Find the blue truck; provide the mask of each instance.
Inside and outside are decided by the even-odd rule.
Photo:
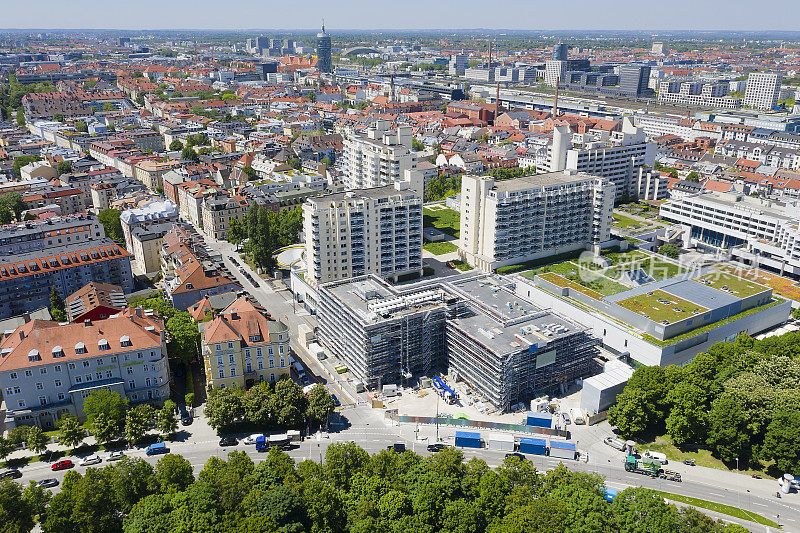
[[[477,448],[481,448],[481,440],[480,433],[475,432],[457,431],[455,437],[455,446],[460,447]]]

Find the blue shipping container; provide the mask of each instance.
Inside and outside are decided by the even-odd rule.
[[[530,426],[535,426],[539,427],[552,428],[552,414],[543,412],[538,412],[528,411],[526,418],[526,424]]]
[[[542,455],[546,455],[547,447],[547,443],[545,439],[529,438],[520,438],[519,451],[523,453]]]
[[[481,446],[481,442],[480,433],[474,432],[457,431],[455,438],[455,446],[461,447],[480,448]]]

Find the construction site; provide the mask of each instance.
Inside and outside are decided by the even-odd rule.
[[[501,412],[523,409],[529,400],[547,393],[560,394],[576,380],[596,373],[600,367],[595,363],[598,342],[584,327],[541,308],[515,294],[512,282],[495,275],[480,274],[451,281],[424,282],[400,291],[374,275],[326,284],[320,287],[319,323],[318,336],[332,357],[340,359],[356,377],[371,389],[380,390],[388,383],[410,388],[439,375],[446,376],[477,402],[484,403]]]

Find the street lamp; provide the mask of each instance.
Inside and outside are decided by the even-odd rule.
[[[740,491],[738,485],[738,479],[737,481],[737,504],[740,509],[741,509],[740,495]],[[736,464],[737,474],[739,474],[739,460],[738,456],[734,459],[736,460]]]

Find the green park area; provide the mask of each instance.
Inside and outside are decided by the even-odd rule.
[[[656,290],[628,298],[617,303],[621,306],[656,322],[665,322],[674,323],[707,311],[708,309],[660,290]]]
[[[454,210],[436,205],[423,208],[423,226],[426,228],[433,227],[455,238],[459,238],[460,234],[460,213]]]
[[[441,255],[457,251],[457,246],[450,242],[446,241],[440,242],[427,242],[423,245],[423,249],[435,255]]]

